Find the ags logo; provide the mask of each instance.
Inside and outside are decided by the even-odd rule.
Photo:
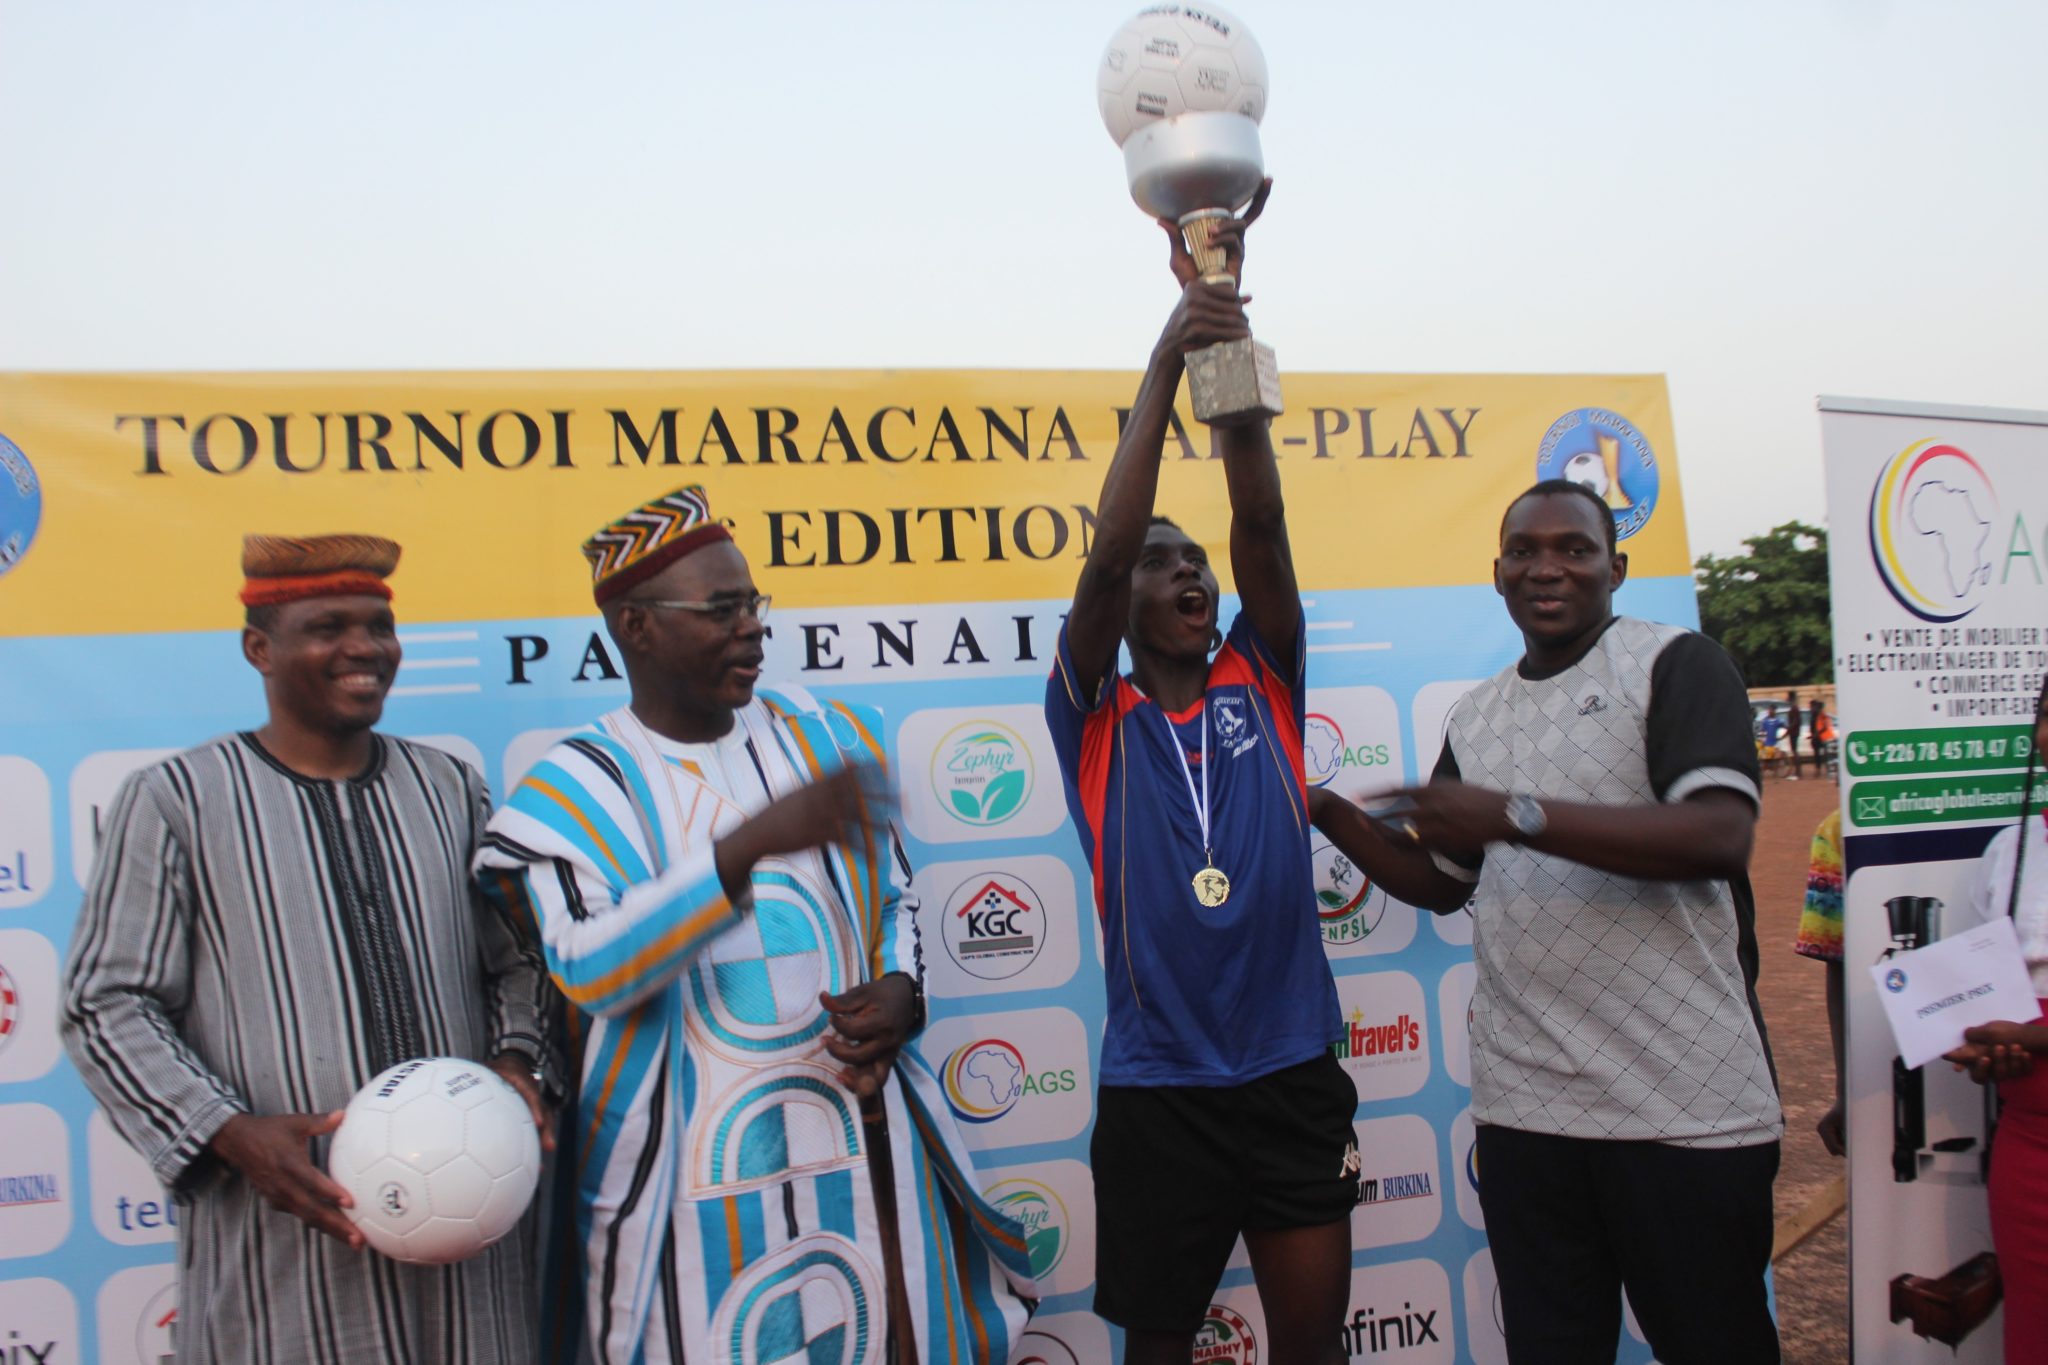
[[[1661,481],[1653,450],[1644,435],[1626,418],[1610,410],[1588,407],[1562,414],[1547,430],[1539,446],[1536,474],[1539,481],[1560,477],[1588,488],[1612,510],[1617,538],[1623,540],[1642,530],[1654,511]]]
[[[1303,740],[1308,782],[1312,786],[1325,786],[1348,767],[1383,767],[1391,762],[1390,747],[1385,744],[1348,745],[1342,728],[1335,719],[1325,714],[1310,712],[1305,717]]]
[[[1992,579],[1992,556],[1985,551],[1999,507],[1995,490],[1979,463],[1958,447],[1926,439],[1906,448],[1888,462],[1873,485],[1869,514],[1869,547],[1880,578],[1900,605],[1922,620],[1938,623],[1960,620],[1981,605]]]
[[[973,826],[993,826],[1004,822],[1021,809],[1030,793],[1034,770],[1029,749],[1021,737],[1004,724],[988,721],[972,721],[949,730],[934,749],[931,765],[932,787],[943,805],[959,819]]]
[[[987,1038],[964,1043],[949,1055],[941,1073],[949,1106],[962,1121],[979,1124],[992,1122],[1005,1116],[1027,1096],[1039,1096],[1075,1090],[1078,1081],[1073,1070],[1065,1068],[1032,1074],[1019,1048],[1004,1039]]]
[[[1034,1180],[1015,1178],[997,1183],[985,1192],[994,1206],[1018,1219],[1024,1228],[1033,1278],[1044,1281],[1061,1262],[1069,1242],[1069,1213],[1059,1195],[1047,1185]]]
[[[961,884],[948,899],[941,925],[942,937],[950,956],[967,974],[987,981],[1012,978],[1032,965],[1043,947],[1045,932],[1042,898],[1022,879],[994,872],[977,873]]]
[[[1022,1097],[1026,1066],[1020,1050],[1004,1040],[988,1039],[965,1043],[949,1056],[942,1072],[948,1103],[958,1117],[973,1124],[995,1121],[1011,1111]]]
[[[1228,1307],[1220,1304],[1212,1304],[1208,1309],[1203,1322],[1196,1335],[1192,1357],[1193,1362],[1226,1362],[1230,1365],[1256,1365],[1260,1358],[1257,1341],[1246,1319]]]

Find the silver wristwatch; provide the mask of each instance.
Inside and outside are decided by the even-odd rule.
[[[1525,793],[1510,793],[1506,799],[1505,816],[1519,840],[1525,842],[1541,835],[1547,827],[1547,816],[1541,804],[1536,797]]]

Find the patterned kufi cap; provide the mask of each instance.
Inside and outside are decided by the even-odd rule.
[[[267,606],[320,596],[365,595],[391,600],[393,593],[384,580],[395,568],[401,555],[400,545],[386,538],[356,533],[306,537],[245,535],[241,560],[245,583],[240,595],[245,607]]]
[[[726,528],[710,516],[707,497],[701,485],[690,485],[640,505],[592,535],[581,547],[592,567],[596,603],[601,606],[690,553],[709,544],[732,539]]]

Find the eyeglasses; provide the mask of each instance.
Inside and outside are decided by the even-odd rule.
[[[758,622],[764,621],[769,612],[772,597],[763,593],[711,601],[697,601],[650,599],[628,599],[627,604],[651,609],[685,611],[697,614],[713,625],[731,627],[742,614]]]

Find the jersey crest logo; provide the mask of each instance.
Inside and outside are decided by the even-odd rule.
[[[1590,716],[1604,711],[1606,706],[1603,698],[1596,694],[1588,697],[1578,709],[1578,716]]]
[[[1232,758],[1239,757],[1256,745],[1259,736],[1248,732],[1243,699],[1232,696],[1217,697],[1214,702],[1217,730],[1221,746],[1228,749]]]

